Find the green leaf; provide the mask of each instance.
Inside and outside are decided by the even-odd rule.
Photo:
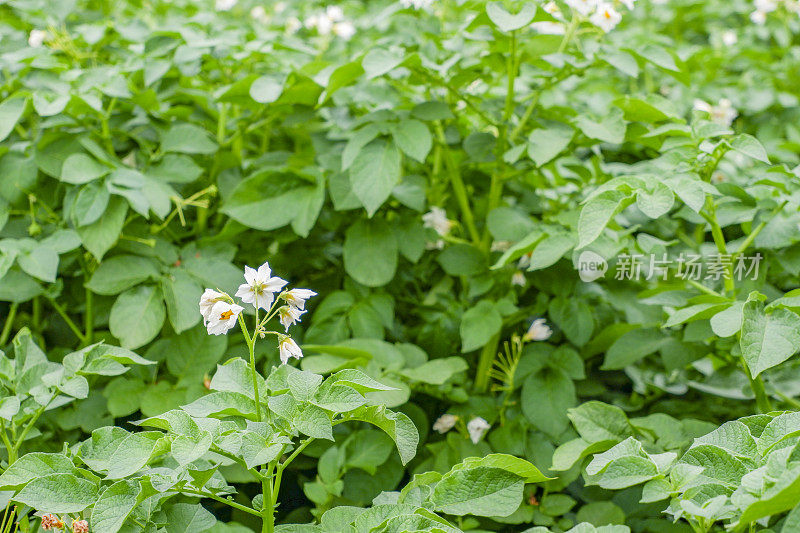
[[[743,357],[747,363],[751,375],[754,379],[762,372],[779,364],[791,357],[800,347],[800,316],[787,309],[780,308],[774,310],[769,314],[764,311],[763,304],[751,298],[744,305],[742,312],[743,316],[740,345]]]
[[[162,279],[161,287],[166,305],[168,317],[176,333],[180,333],[193,327],[200,322],[201,316],[198,311],[198,303],[203,292],[202,286],[190,275],[185,270],[176,268],[170,270]]]
[[[620,144],[625,140],[626,124],[623,117],[622,111],[612,109],[605,118],[599,121],[595,121],[584,115],[580,115],[576,121],[576,125],[585,135],[591,139],[596,139],[607,143],[616,144]]]
[[[370,423],[382,430],[394,441],[400,456],[403,465],[407,464],[416,454],[419,439],[419,435],[415,426],[405,414],[391,411],[382,406],[365,406],[344,414],[343,418],[347,420],[358,420]]]
[[[625,413],[620,408],[597,401],[589,401],[576,408],[568,410],[567,415],[582,438],[589,442],[595,442],[609,440],[622,440],[631,434],[632,428]]]
[[[485,254],[475,247],[469,244],[461,243],[457,243],[446,247],[437,257],[437,261],[442,267],[446,273],[452,276],[470,276],[479,274],[485,271],[487,267]]]
[[[4,100],[0,105],[0,141],[5,140],[18,123],[24,112],[27,104],[27,99],[16,97]]]
[[[425,124],[418,120],[414,119],[409,119],[392,126],[392,133],[396,146],[406,154],[420,163],[424,163],[426,158],[432,147],[432,137],[428,128]]]
[[[356,157],[349,169],[351,185],[353,192],[365,208],[370,218],[388,198],[391,194],[392,190],[398,183],[401,177],[401,158],[399,150],[395,144],[381,140],[374,140],[365,146]]]
[[[107,186],[101,182],[91,182],[82,187],[76,198],[72,207],[71,216],[77,227],[88,225],[98,220],[106,210],[110,197],[110,193]]]
[[[200,533],[209,529],[217,523],[216,517],[199,504],[177,503],[166,509],[166,533]]]
[[[557,298],[552,300],[550,304],[549,315],[553,321],[564,333],[569,340],[578,347],[584,346],[592,337],[594,330],[594,320],[592,315],[592,311],[588,304],[575,298]],[[537,247],[534,251],[534,257],[536,254]]]
[[[94,483],[71,474],[63,473],[57,473],[35,478],[22,489],[13,499],[18,502],[25,504],[39,511],[53,513],[79,513],[85,509],[94,502],[97,495],[97,487]]]
[[[369,287],[377,287],[385,285],[394,278],[397,266],[398,256],[398,246],[395,235],[388,223],[381,219],[361,220],[356,222],[347,229],[343,249],[344,265],[346,272],[358,282]]]
[[[105,213],[101,218],[91,224],[77,228],[77,231],[84,246],[99,262],[108,250],[116,244],[125,222],[128,206],[124,199],[114,195],[110,200]]]
[[[532,22],[536,13],[536,5],[532,3],[525,3],[517,13],[512,14],[505,10],[503,2],[498,1],[496,2],[491,2],[486,5],[486,12],[490,19],[501,31],[506,33],[523,28]]]
[[[115,533],[121,529],[127,518],[137,505],[142,488],[138,482],[127,480],[121,480],[111,485],[102,492],[93,507],[90,522],[94,530],[106,533]]]
[[[222,365],[218,365],[210,384],[209,389],[217,391],[223,391],[236,392],[244,395],[251,399],[254,399],[254,391],[253,386],[252,373],[247,362],[240,358],[234,358]],[[259,389],[259,393],[265,395],[267,392],[267,385],[264,379],[258,375]]]
[[[754,137],[748,134],[740,134],[731,139],[731,147],[738,152],[752,158],[769,164],[770,162],[767,152],[761,143]]]
[[[21,488],[33,479],[51,474],[72,473],[75,467],[70,459],[64,455],[59,453],[32,452],[24,455],[6,469],[0,477],[0,490],[16,490]]]
[[[729,337],[734,335],[739,332],[742,326],[744,302],[738,301],[726,309],[715,314],[710,320],[710,324],[713,332],[720,337]]]
[[[402,375],[409,379],[423,383],[435,385],[442,385],[459,373],[467,370],[468,366],[466,362],[463,358],[453,356],[429,361],[417,367],[401,371]]]
[[[106,295],[118,294],[145,281],[158,278],[160,274],[157,264],[154,260],[146,257],[124,254],[102,261],[86,285],[91,290],[97,294]]]
[[[657,351],[669,339],[661,331],[654,329],[646,328],[648,329],[638,329],[625,333],[614,342],[606,353],[604,361],[600,369],[607,370],[615,370],[622,369]]]
[[[502,326],[502,317],[493,304],[487,300],[481,300],[476,305],[465,312],[462,317],[460,328],[460,332],[462,343],[462,353],[466,353],[478,349],[488,342],[491,338],[499,332]]]
[[[22,270],[28,274],[44,281],[52,283],[56,281],[59,261],[59,257],[57,252],[48,246],[40,244],[37,244],[30,249],[23,251],[17,256],[17,262]]]
[[[646,215],[652,219],[656,219],[669,212],[674,203],[674,193],[666,186],[658,182],[654,187],[652,191],[638,190],[636,196],[637,207]]]
[[[537,166],[541,166],[549,162],[568,147],[574,135],[574,130],[570,127],[564,126],[541,129],[535,129],[529,134],[527,152],[530,158],[535,162]]]
[[[99,178],[109,173],[111,169],[100,163],[83,153],[76,153],[71,155],[64,161],[60,178],[63,182],[74,184],[81,184],[90,182]]]
[[[154,339],[161,329],[165,318],[165,309],[160,289],[156,286],[144,285],[123,292],[117,299],[112,306],[109,318],[109,327],[112,334],[120,340],[122,347],[134,349],[144,345]]]
[[[109,459],[107,471],[107,479],[121,479],[136,473],[147,464],[156,451],[160,441],[166,438],[159,432],[150,431],[129,434],[119,445]]]
[[[548,369],[542,372],[529,376],[523,384],[520,403],[526,418],[538,429],[553,437],[558,436],[568,427],[567,410],[575,406],[577,402],[574,383],[570,377],[560,369]]]
[[[370,47],[370,49],[363,58],[361,64],[368,80],[375,78],[389,72],[402,63],[404,59],[404,55],[393,53],[382,48]]]
[[[174,152],[192,154],[212,154],[216,152],[218,148],[216,143],[212,141],[208,133],[202,128],[193,124],[185,123],[171,126],[169,130],[162,134],[161,139],[161,151],[165,153]]]
[[[576,248],[579,249],[583,248],[595,241],[601,234],[605,228],[616,214],[621,210],[625,201],[628,197],[622,192],[610,190],[611,191],[605,191],[593,197],[582,207],[578,223],[578,233],[579,241]]]
[[[275,102],[282,95],[285,79],[274,76],[265,75],[254,80],[251,85],[249,91],[250,96],[257,102],[263,104]]]

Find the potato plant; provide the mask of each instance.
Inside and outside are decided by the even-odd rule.
[[[6,507],[0,530],[95,532],[394,532],[661,533],[800,530],[800,288],[800,89],[800,3],[796,0],[345,0],[340,2],[235,0],[10,0],[0,4],[0,495]]]

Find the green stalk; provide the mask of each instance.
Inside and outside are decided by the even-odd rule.
[[[275,509],[275,500],[273,499],[272,474],[274,463],[270,463],[267,470],[266,479],[262,481],[262,533],[274,533],[275,521],[274,511]],[[277,498],[277,488],[275,491],[275,498]]]
[[[85,290],[85,305],[84,324],[85,332],[82,339],[83,345],[90,345],[93,341],[94,326],[93,311],[93,292],[87,287]]]
[[[484,392],[487,390],[489,381],[489,374],[495,359],[496,354],[498,350],[499,338],[499,333],[493,336],[481,351],[474,381],[474,389],[478,392]]]
[[[260,516],[260,514],[255,510],[228,499],[219,496],[212,493],[201,491],[196,491],[184,488],[180,491],[184,493],[209,498],[229,506],[233,508],[255,516]]]
[[[52,298],[48,298],[48,300],[51,305],[62,318],[71,330],[76,336],[82,344],[86,345],[90,344],[86,340],[86,338],[83,333],[73,320],[68,316],[63,307],[59,304]]]
[[[255,331],[252,337],[250,336],[242,314],[240,312],[238,319],[242,331],[248,347],[250,358],[249,364],[252,377],[254,394],[254,399],[256,407],[256,418],[259,423],[262,419],[258,383],[258,374],[256,369],[254,352],[255,338]]]
[[[19,304],[16,302],[10,304],[9,311],[4,324],[3,329],[1,334],[0,332],[0,346],[4,346],[9,338],[11,330],[17,311]]]
[[[434,125],[436,136],[443,153],[443,157],[453,189],[461,210],[465,225],[468,231],[472,241],[476,244],[480,243],[480,235],[475,224],[473,212],[470,206],[466,189],[459,170],[450,153],[442,125],[437,120]]]

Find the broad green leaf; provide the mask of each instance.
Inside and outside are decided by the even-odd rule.
[[[637,201],[637,207],[646,215],[650,218],[656,219],[669,212],[674,203],[674,193],[666,186],[658,182],[651,191],[639,190],[636,195]]]
[[[621,210],[627,197],[624,193],[617,191],[605,191],[593,197],[582,207],[578,223],[578,235],[579,241],[576,248],[581,249],[595,241],[601,234],[613,217],[616,214]]]
[[[25,110],[27,102],[26,98],[13,97],[15,98],[9,98],[0,103],[0,141],[5,140],[17,124],[22,116]]]
[[[712,329],[715,334],[721,337],[729,337],[739,332],[742,326],[744,302],[738,301],[726,309],[715,314],[710,320],[710,324]]]
[[[156,261],[145,257],[125,254],[109,258],[101,262],[86,285],[89,289],[98,294],[105,295],[111,295],[118,294],[149,279],[157,279],[160,274]]]
[[[530,158],[535,162],[537,166],[541,166],[549,162],[567,148],[571,141],[574,135],[574,131],[571,127],[565,126],[534,130],[529,134],[527,152]]]
[[[275,102],[282,95],[285,80],[274,76],[265,75],[254,80],[251,85],[249,91],[250,96],[257,102],[263,104]]]
[[[800,316],[786,309],[776,309],[769,314],[764,311],[763,304],[754,300],[748,300],[744,305],[742,312],[742,324],[740,346],[751,375],[754,378],[762,372],[779,364],[791,357],[800,347]]]
[[[523,385],[520,402],[524,414],[534,427],[553,437],[559,436],[567,427],[569,422],[566,415],[568,410],[576,405],[577,399],[573,381],[561,369],[547,369],[528,377]]]
[[[523,28],[532,22],[536,13],[536,4],[532,3],[524,3],[519,11],[512,14],[505,10],[503,2],[491,2],[486,5],[486,12],[492,22],[503,32],[509,32]]]
[[[128,290],[119,295],[112,307],[109,318],[109,327],[112,334],[119,339],[123,347],[133,349],[143,346],[155,338],[161,329],[165,318],[165,310],[161,292],[158,287],[150,285],[143,285]]]
[[[21,488],[33,479],[51,474],[65,474],[72,473],[75,468],[71,460],[63,454],[55,453],[32,452],[22,456],[7,468],[0,477],[0,489],[5,490],[16,490]]]
[[[138,503],[141,492],[141,488],[138,482],[129,480],[121,480],[111,485],[102,492],[93,507],[90,520],[95,531],[101,531],[105,533],[115,533],[121,529],[126,520]]]
[[[567,415],[582,438],[589,442],[594,442],[608,440],[622,440],[631,435],[632,428],[625,413],[620,408],[597,401],[590,401],[568,411]]]
[[[346,230],[343,252],[344,266],[347,273],[357,281],[369,287],[379,287],[387,284],[394,278],[397,266],[398,256],[398,246],[395,235],[388,224],[380,218],[371,220],[360,220],[356,222]]]
[[[423,164],[432,146],[432,137],[428,128],[425,124],[418,120],[411,119],[401,121],[399,124],[392,126],[392,132],[395,143],[399,149],[412,158]]]
[[[366,406],[342,415],[345,420],[358,420],[370,423],[382,430],[394,441],[403,464],[407,464],[416,454],[419,439],[419,435],[415,426],[405,414],[391,411],[382,406]]]
[[[161,287],[166,305],[169,321],[177,334],[193,327],[200,322],[201,316],[198,310],[198,303],[203,292],[202,286],[190,275],[185,270],[176,268],[171,270],[162,278]]]
[[[107,209],[101,218],[91,224],[77,228],[76,230],[79,235],[83,245],[98,261],[102,259],[106,252],[116,244],[125,222],[128,206],[124,199],[115,196],[110,199]]]
[[[375,47],[370,47],[370,49],[363,58],[361,64],[365,72],[367,79],[372,79],[389,72],[402,63],[404,56],[401,54],[393,53],[384,49]]]
[[[398,183],[401,177],[401,158],[399,150],[395,144],[381,140],[375,140],[366,145],[355,158],[349,169],[351,186],[354,193],[361,202],[370,217],[375,213],[391,194],[392,190]]]
[[[465,312],[462,317],[460,328],[460,332],[462,343],[462,353],[466,353],[478,349],[488,342],[491,338],[499,332],[502,326],[502,317],[493,304],[487,300],[481,300],[476,305]]]
[[[169,130],[162,134],[161,139],[161,151],[165,153],[172,152],[191,154],[212,154],[216,152],[218,148],[216,143],[212,141],[208,133],[202,128],[193,124],[185,123],[171,126]]]
[[[87,480],[68,473],[55,473],[36,478],[27,484],[13,499],[18,502],[22,503],[42,512],[59,513],[79,513],[94,503],[97,493],[97,485]]]
[[[31,249],[23,251],[17,256],[17,262],[22,270],[28,274],[41,280],[52,283],[56,281],[59,261],[58,253],[50,247],[42,244],[36,244]]]
[[[83,153],[76,153],[71,155],[64,161],[60,176],[61,181],[72,184],[81,184],[93,181],[109,173],[111,169]]]
[[[754,137],[748,134],[741,134],[734,137],[731,141],[731,147],[738,152],[752,158],[769,164],[770,162],[767,152],[761,143]]]
[[[645,328],[647,329],[638,329],[625,333],[614,342],[606,353],[604,361],[601,368],[605,370],[615,370],[622,369],[657,351],[668,339],[661,331],[654,329]]]
[[[616,112],[610,112],[607,116],[600,120],[596,121],[584,115],[580,115],[576,121],[576,125],[585,135],[591,139],[596,139],[607,143],[616,144],[620,144],[625,140],[626,124],[623,118],[621,110]]]
[[[200,504],[176,503],[166,509],[166,533],[200,533],[209,529],[217,523],[215,516],[208,511]]]

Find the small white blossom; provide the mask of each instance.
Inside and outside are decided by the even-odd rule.
[[[295,323],[300,321],[300,316],[307,311],[302,310],[290,305],[282,306],[278,311],[280,323],[284,326],[286,331],[288,331],[288,328]]]
[[[522,255],[519,259],[517,265],[519,269],[524,269],[530,266],[533,252],[532,251]]]
[[[433,425],[433,430],[439,432],[437,433],[443,434],[447,432],[454,427],[459,417],[455,415],[449,414],[444,414],[438,418]]]
[[[725,98],[719,100],[718,104],[715,106],[699,99],[695,99],[693,105],[694,109],[704,112],[709,113],[711,120],[727,127],[731,126],[731,125],[738,115],[738,112],[733,108],[732,103],[729,99]]]
[[[621,0],[621,2],[625,5],[628,10],[632,10],[634,9],[634,5],[636,0]]]
[[[258,5],[252,8],[250,12],[250,16],[255,20],[262,23],[266,23],[269,21],[269,17],[264,6]]]
[[[47,31],[43,30],[35,29],[30,32],[28,39],[29,46],[36,48],[41,47],[47,37]]]
[[[211,309],[206,324],[208,334],[213,335],[217,335],[224,334],[235,326],[239,315],[243,309],[241,306],[223,301],[217,301]]]
[[[612,4],[605,2],[603,2],[598,5],[597,9],[590,18],[590,22],[607,33],[616,27],[622,19],[621,14],[615,10]]]
[[[732,30],[728,30],[723,32],[721,36],[722,41],[725,46],[731,46],[735,45],[738,41],[738,37],[736,31]]]
[[[329,5],[326,9],[326,15],[331,21],[335,22],[344,21],[344,13],[341,7],[336,5]]]
[[[338,22],[333,25],[333,33],[339,37],[345,40],[350,40],[354,36],[356,32],[356,28],[352,23],[348,21]]]
[[[288,336],[286,336],[279,341],[279,354],[282,364],[286,364],[291,357],[293,357],[299,360],[304,356],[300,348],[292,338]]]
[[[467,429],[469,433],[471,441],[475,444],[479,442],[486,431],[491,427],[486,420],[480,417],[476,417],[471,420],[467,425]]]
[[[553,332],[551,328],[546,323],[545,319],[540,318],[533,321],[527,332],[523,336],[523,341],[544,341],[550,338]]]
[[[215,5],[215,9],[218,11],[228,11],[233,8],[236,4],[238,0],[216,0]]]
[[[598,3],[598,0],[566,0],[566,4],[578,13],[584,16],[587,16],[594,10]]]
[[[285,25],[285,30],[287,34],[292,34],[296,33],[299,29],[303,27],[302,22],[296,17],[292,16],[287,19]]]
[[[424,227],[431,228],[438,234],[441,236],[445,236],[449,234],[454,225],[453,221],[448,219],[445,210],[436,206],[432,206],[429,212],[425,213],[422,217]]]
[[[566,32],[564,24],[559,22],[545,21],[530,24],[533,30],[540,34],[547,35],[562,35]]]
[[[280,1],[275,4],[273,9],[276,14],[279,14],[283,12],[287,7],[287,2],[284,1]]]
[[[490,251],[495,252],[505,252],[511,247],[512,243],[509,241],[502,240],[500,241],[493,241],[491,245]]]
[[[301,310],[304,309],[306,300],[318,294],[308,289],[295,288],[285,292],[280,296],[289,304]]]
[[[274,293],[280,291],[288,282],[278,277],[271,277],[271,270],[267,261],[256,270],[246,265],[244,275],[246,283],[240,285],[235,295],[246,303],[253,304],[254,307],[269,310],[274,300]]]
[[[522,271],[518,270],[512,275],[511,284],[516,286],[525,287],[527,283],[525,275]]]
[[[199,303],[201,315],[204,317],[204,324],[209,320],[213,306],[218,302],[225,300],[226,294],[207,288],[202,295]]]
[[[405,8],[413,7],[415,10],[424,9],[430,8],[433,4],[434,0],[401,0],[401,5]]]
[[[750,18],[752,22],[758,25],[764,25],[766,22],[767,13],[763,11],[756,10],[751,13]]]

